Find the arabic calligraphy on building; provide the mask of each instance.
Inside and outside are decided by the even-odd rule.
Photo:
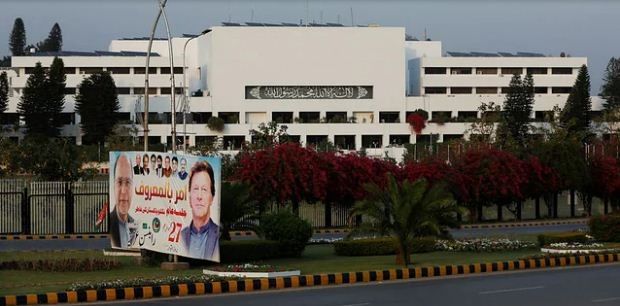
[[[372,99],[373,93],[373,86],[246,86],[245,91],[246,99]]]

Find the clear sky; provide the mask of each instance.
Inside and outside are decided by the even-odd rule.
[[[319,22],[340,22],[346,25],[351,25],[351,9],[354,25],[376,23],[385,26],[398,26],[406,28],[408,34],[421,38],[426,30],[430,39],[443,41],[444,51],[514,52],[519,51],[544,53],[557,56],[563,51],[572,56],[588,56],[593,95],[599,92],[604,69],[611,56],[620,57],[620,40],[618,34],[620,27],[620,0],[408,0],[168,0],[167,12],[173,34],[197,33],[211,26],[218,25],[223,21],[290,22],[299,23],[301,19]],[[141,37],[149,35],[151,25],[157,11],[157,0],[0,0],[0,55],[9,55],[8,41],[15,17],[21,17],[25,23],[28,43],[36,43],[46,37],[54,22],[58,22],[62,28],[64,41],[63,50],[83,51],[106,50],[110,40],[125,37]],[[158,36],[164,36],[162,22]]]

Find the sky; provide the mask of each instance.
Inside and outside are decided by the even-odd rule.
[[[430,39],[443,41],[443,51],[516,52],[534,52],[557,56],[562,52],[575,56],[587,56],[592,84],[592,95],[599,92],[605,67],[611,57],[620,57],[620,40],[617,35],[620,28],[620,0],[433,0],[188,0],[168,0],[166,10],[173,36],[179,36],[185,33],[198,33],[209,27],[219,25],[224,21],[241,22],[249,21],[278,23],[283,22],[298,23],[306,18],[312,22],[338,22],[348,25],[355,24],[405,27],[408,34],[420,38],[424,37],[425,30]],[[107,50],[110,40],[126,37],[141,37],[148,36],[158,8],[157,0],[0,0],[0,55],[9,55],[8,40],[15,18],[20,17],[24,20],[28,44],[33,44],[44,39],[55,22],[61,26],[63,37],[63,50],[80,51]],[[158,36],[165,37],[164,26],[160,23]]]

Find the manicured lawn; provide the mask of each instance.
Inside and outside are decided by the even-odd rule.
[[[90,282],[120,279],[141,278],[155,278],[169,276],[194,275],[202,273],[202,268],[198,267],[184,271],[165,271],[155,267],[137,265],[135,258],[119,257],[118,260],[123,264],[122,268],[108,271],[86,272],[51,272],[0,270],[0,295],[54,292],[65,291],[73,282]],[[302,258],[269,260],[263,263],[289,268],[301,269],[302,274],[379,270],[402,267],[395,264],[395,256],[379,256],[351,257],[335,256],[332,245],[313,245],[307,247]],[[413,254],[412,259],[415,266],[426,266],[444,264],[456,264],[499,261],[518,258],[540,253],[536,249],[520,251],[487,253],[468,253],[436,252],[421,254]],[[104,258],[102,251],[91,251],[35,252],[0,252],[0,261],[75,258]]]

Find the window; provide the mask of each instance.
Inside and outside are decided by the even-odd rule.
[[[25,74],[33,74],[34,70],[34,67],[26,67],[25,70]]]
[[[563,68],[552,68],[552,74],[569,75],[573,74],[573,68],[567,68],[561,67]]]
[[[144,67],[134,67],[134,74],[145,74],[146,68]],[[149,67],[149,74],[157,74],[157,68],[155,67]]]
[[[572,89],[572,87],[552,87],[552,93],[555,94],[570,94]]]
[[[400,119],[399,117],[400,113],[398,112],[380,112],[379,115],[379,122],[382,123],[400,123]]]
[[[124,87],[119,87],[115,88],[117,89],[117,94],[120,95],[129,95],[130,93],[130,88]]]
[[[425,94],[446,94],[447,92],[447,88],[445,87],[425,87],[424,90],[425,90]]]
[[[131,122],[131,117],[129,112],[120,112],[116,114],[117,118],[120,124],[121,123],[127,123]]]
[[[338,147],[339,149],[354,150],[356,149],[355,142],[355,135],[335,135],[334,138],[334,145]]]
[[[496,68],[476,68],[476,74],[483,75],[496,75],[498,71],[498,69]]]
[[[328,139],[327,135],[307,135],[306,137],[306,141],[308,146],[316,146],[320,144],[326,143]]]
[[[444,123],[447,121],[451,120],[451,111],[433,111],[431,114],[431,122],[440,123]]]
[[[183,68],[181,67],[174,67],[173,72],[174,70],[174,74],[183,74]]]
[[[521,68],[511,67],[507,67],[505,68],[501,68],[501,73],[504,75],[520,75],[523,73],[523,69]]]
[[[534,93],[537,94],[547,94],[548,92],[548,88],[546,87],[534,87]]]
[[[80,74],[92,74],[99,73],[103,71],[103,68],[99,67],[81,67],[80,70]]]
[[[472,92],[472,88],[470,87],[451,87],[451,94],[471,94]]]
[[[383,139],[382,135],[362,135],[362,147],[367,148],[382,148],[382,139]]]
[[[537,67],[533,68],[527,68],[527,73],[533,75],[544,75],[548,73],[548,69],[544,67]]]
[[[300,123],[319,123],[320,121],[320,112],[300,112],[299,115],[299,119]]]
[[[535,111],[535,117],[534,121],[537,122],[549,122],[554,116],[554,112],[552,111]]]
[[[203,146],[212,146],[216,143],[218,139],[217,136],[195,136],[195,141],[196,145]]]
[[[74,67],[65,67],[64,69],[64,73],[67,74],[76,74],[76,68]]]
[[[439,138],[439,134],[430,134],[432,135],[424,134],[420,134],[416,135],[416,143],[419,144],[423,145],[434,144],[438,142]]]
[[[477,111],[459,111],[458,114],[457,120],[460,122],[469,122],[473,121],[477,119]]]
[[[329,123],[347,123],[347,113],[345,112],[326,112],[326,121]]]
[[[402,146],[402,145],[410,143],[410,135],[408,134],[401,134],[399,135],[389,135],[389,144],[395,146]]]
[[[300,144],[300,139],[302,138],[298,135],[288,135],[285,137],[289,140],[286,140],[290,143],[295,143]]]
[[[183,136],[177,134],[176,139],[176,145],[183,145],[184,141]],[[167,136],[166,138],[166,142],[168,145],[172,145],[172,136]],[[185,136],[186,139],[189,143],[189,136]]]
[[[508,94],[510,90],[510,87],[502,87],[501,89],[501,93],[504,94]]]
[[[239,122],[239,112],[219,112],[218,115],[219,118],[223,119],[226,124],[238,124]]]
[[[479,94],[497,94],[498,90],[498,88],[494,87],[477,87],[476,89],[476,93]]]
[[[213,117],[211,112],[192,112],[188,119],[194,123],[203,124],[209,123],[208,122],[209,118]]]
[[[160,74],[170,74],[170,67],[161,67],[160,70]],[[183,70],[182,67],[174,67],[174,74],[183,74]]]
[[[134,94],[138,95],[139,94],[143,95],[145,93],[144,88],[145,87],[136,87],[138,88],[134,88]],[[157,88],[149,87],[149,95],[156,95],[157,93]]]
[[[171,91],[171,88],[169,87],[164,87],[160,88],[160,94],[163,95],[170,95]],[[177,87],[175,87],[175,92],[178,96],[179,95],[183,94],[183,88]]]
[[[224,136],[223,139],[223,145],[225,150],[240,150],[242,146],[245,141],[245,136]]]
[[[76,88],[65,88],[64,90],[64,94],[67,95],[75,95],[76,93]]]
[[[472,68],[462,68],[458,67],[460,68],[451,68],[451,74],[456,75],[468,74],[472,74]]]
[[[130,68],[128,67],[108,67],[107,70],[109,72],[112,74],[129,74],[130,72]]]
[[[424,73],[428,75],[437,74],[446,74],[446,72],[447,68],[443,67],[426,67],[424,71],[426,72]]]
[[[293,112],[273,112],[272,115],[272,121],[274,121],[280,124],[285,123],[293,123]]]
[[[444,134],[443,137],[443,141],[444,143],[456,140],[460,140],[463,139],[463,135],[461,134]]]

